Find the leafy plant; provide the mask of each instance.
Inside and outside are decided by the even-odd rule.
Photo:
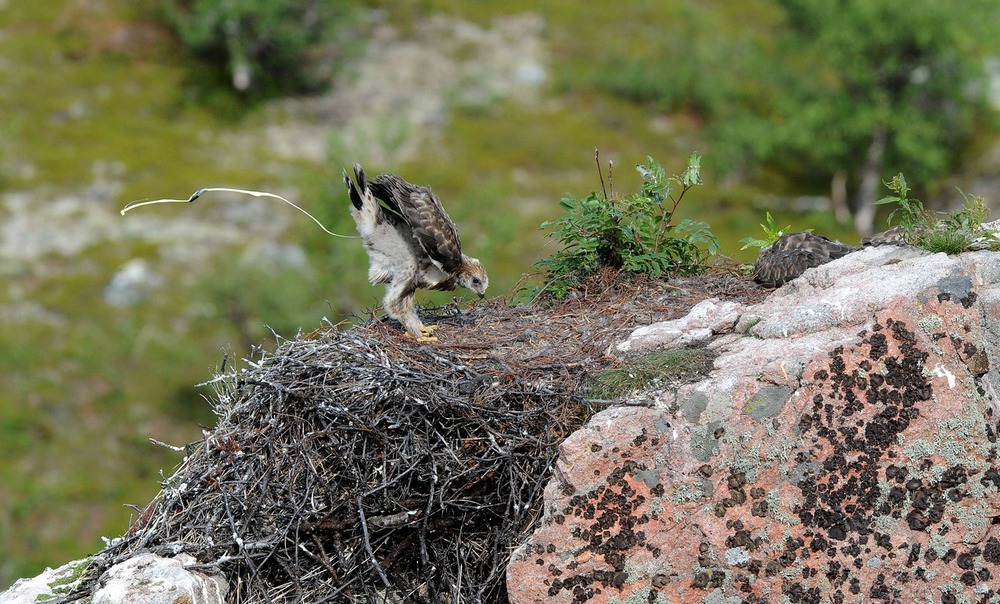
[[[904,233],[904,237],[908,243],[916,245],[915,240],[920,232],[928,228],[930,223],[921,201],[909,197],[909,188],[902,173],[899,173],[889,181],[884,183],[894,194],[882,198],[876,201],[875,205],[897,204],[897,207],[893,209],[888,218],[888,223],[892,224],[893,219],[898,217],[900,227]]]
[[[965,203],[963,208],[951,213],[931,213],[926,211],[920,201],[909,197],[909,189],[901,172],[885,185],[895,194],[877,200],[876,205],[897,204],[889,216],[890,225],[894,218],[898,218],[899,224],[904,240],[908,243],[935,253],[942,252],[950,254],[960,253],[977,244],[993,249],[1000,247],[1000,242],[993,233],[983,228],[983,224],[990,212],[981,196],[969,196],[959,189]]]
[[[778,239],[789,231],[792,226],[788,225],[783,228],[779,229],[776,222],[768,211],[766,214],[766,222],[760,225],[765,235],[763,239],[747,237],[739,241],[744,244],[740,250],[745,250],[750,247],[765,248],[775,243]],[[805,232],[811,232],[812,229],[806,229]]]
[[[548,279],[547,286],[558,298],[589,274],[606,267],[657,277],[663,274],[694,274],[703,270],[706,257],[716,252],[719,244],[707,224],[686,219],[674,223],[676,210],[688,190],[702,183],[700,172],[700,156],[693,154],[689,157],[686,169],[681,175],[667,176],[662,166],[648,156],[646,165],[637,165],[636,169],[643,179],[640,192],[627,196],[616,196],[613,187],[610,197],[606,191],[598,157],[598,170],[602,186],[602,192],[594,191],[581,200],[568,193],[559,202],[567,214],[555,220],[543,222],[541,228],[551,231],[546,234],[563,244],[563,249],[535,264],[546,271]]]
[[[966,249],[975,246],[996,251],[1000,250],[1000,240],[995,231],[986,229],[983,225],[990,213],[983,197],[975,195],[968,195],[962,190],[958,189],[964,200],[963,208],[945,216],[941,221],[946,230],[957,232],[963,234],[967,240]]]
[[[960,189],[958,189],[963,198],[965,204],[963,208],[949,215],[945,218],[945,222],[950,229],[966,231],[972,233],[982,231],[982,226],[990,212],[983,197],[974,195],[968,196]]]

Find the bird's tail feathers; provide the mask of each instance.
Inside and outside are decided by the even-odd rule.
[[[343,180],[348,190],[350,199],[353,205],[356,209],[361,210],[364,203],[362,198],[369,190],[366,176],[362,167],[358,164],[354,162],[353,168],[357,185],[351,180],[346,170],[343,171]]]
[[[359,164],[355,163],[353,167],[356,181],[352,182],[345,169],[344,182],[347,187],[352,204],[351,213],[360,234],[365,237],[371,234],[379,222],[379,213],[380,209],[379,202],[375,197],[363,169]]]

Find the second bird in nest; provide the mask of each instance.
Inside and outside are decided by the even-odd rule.
[[[895,228],[864,239],[860,246],[852,246],[818,235],[807,232],[792,233],[781,237],[772,245],[763,249],[753,267],[753,277],[755,282],[767,288],[776,288],[798,277],[806,270],[829,262],[866,247],[902,243],[901,233]]]

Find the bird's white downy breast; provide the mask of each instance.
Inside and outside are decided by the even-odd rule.
[[[415,257],[408,241],[402,237],[400,233],[388,223],[381,223],[374,228],[364,241],[370,257],[369,280],[373,283],[384,283],[392,280],[394,276],[398,274],[411,273],[416,270]]]

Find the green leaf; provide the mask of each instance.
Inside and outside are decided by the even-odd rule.
[[[771,244],[765,240],[757,239],[750,237],[745,238],[738,241],[744,244],[740,249],[745,250],[750,247],[754,247],[763,248]]]
[[[766,225],[761,225],[765,232],[774,232],[777,228],[777,223],[769,212],[766,212]]]
[[[700,173],[700,156],[696,153],[689,155],[687,168],[681,178],[681,182],[685,189],[697,185],[701,185],[702,181]]]

